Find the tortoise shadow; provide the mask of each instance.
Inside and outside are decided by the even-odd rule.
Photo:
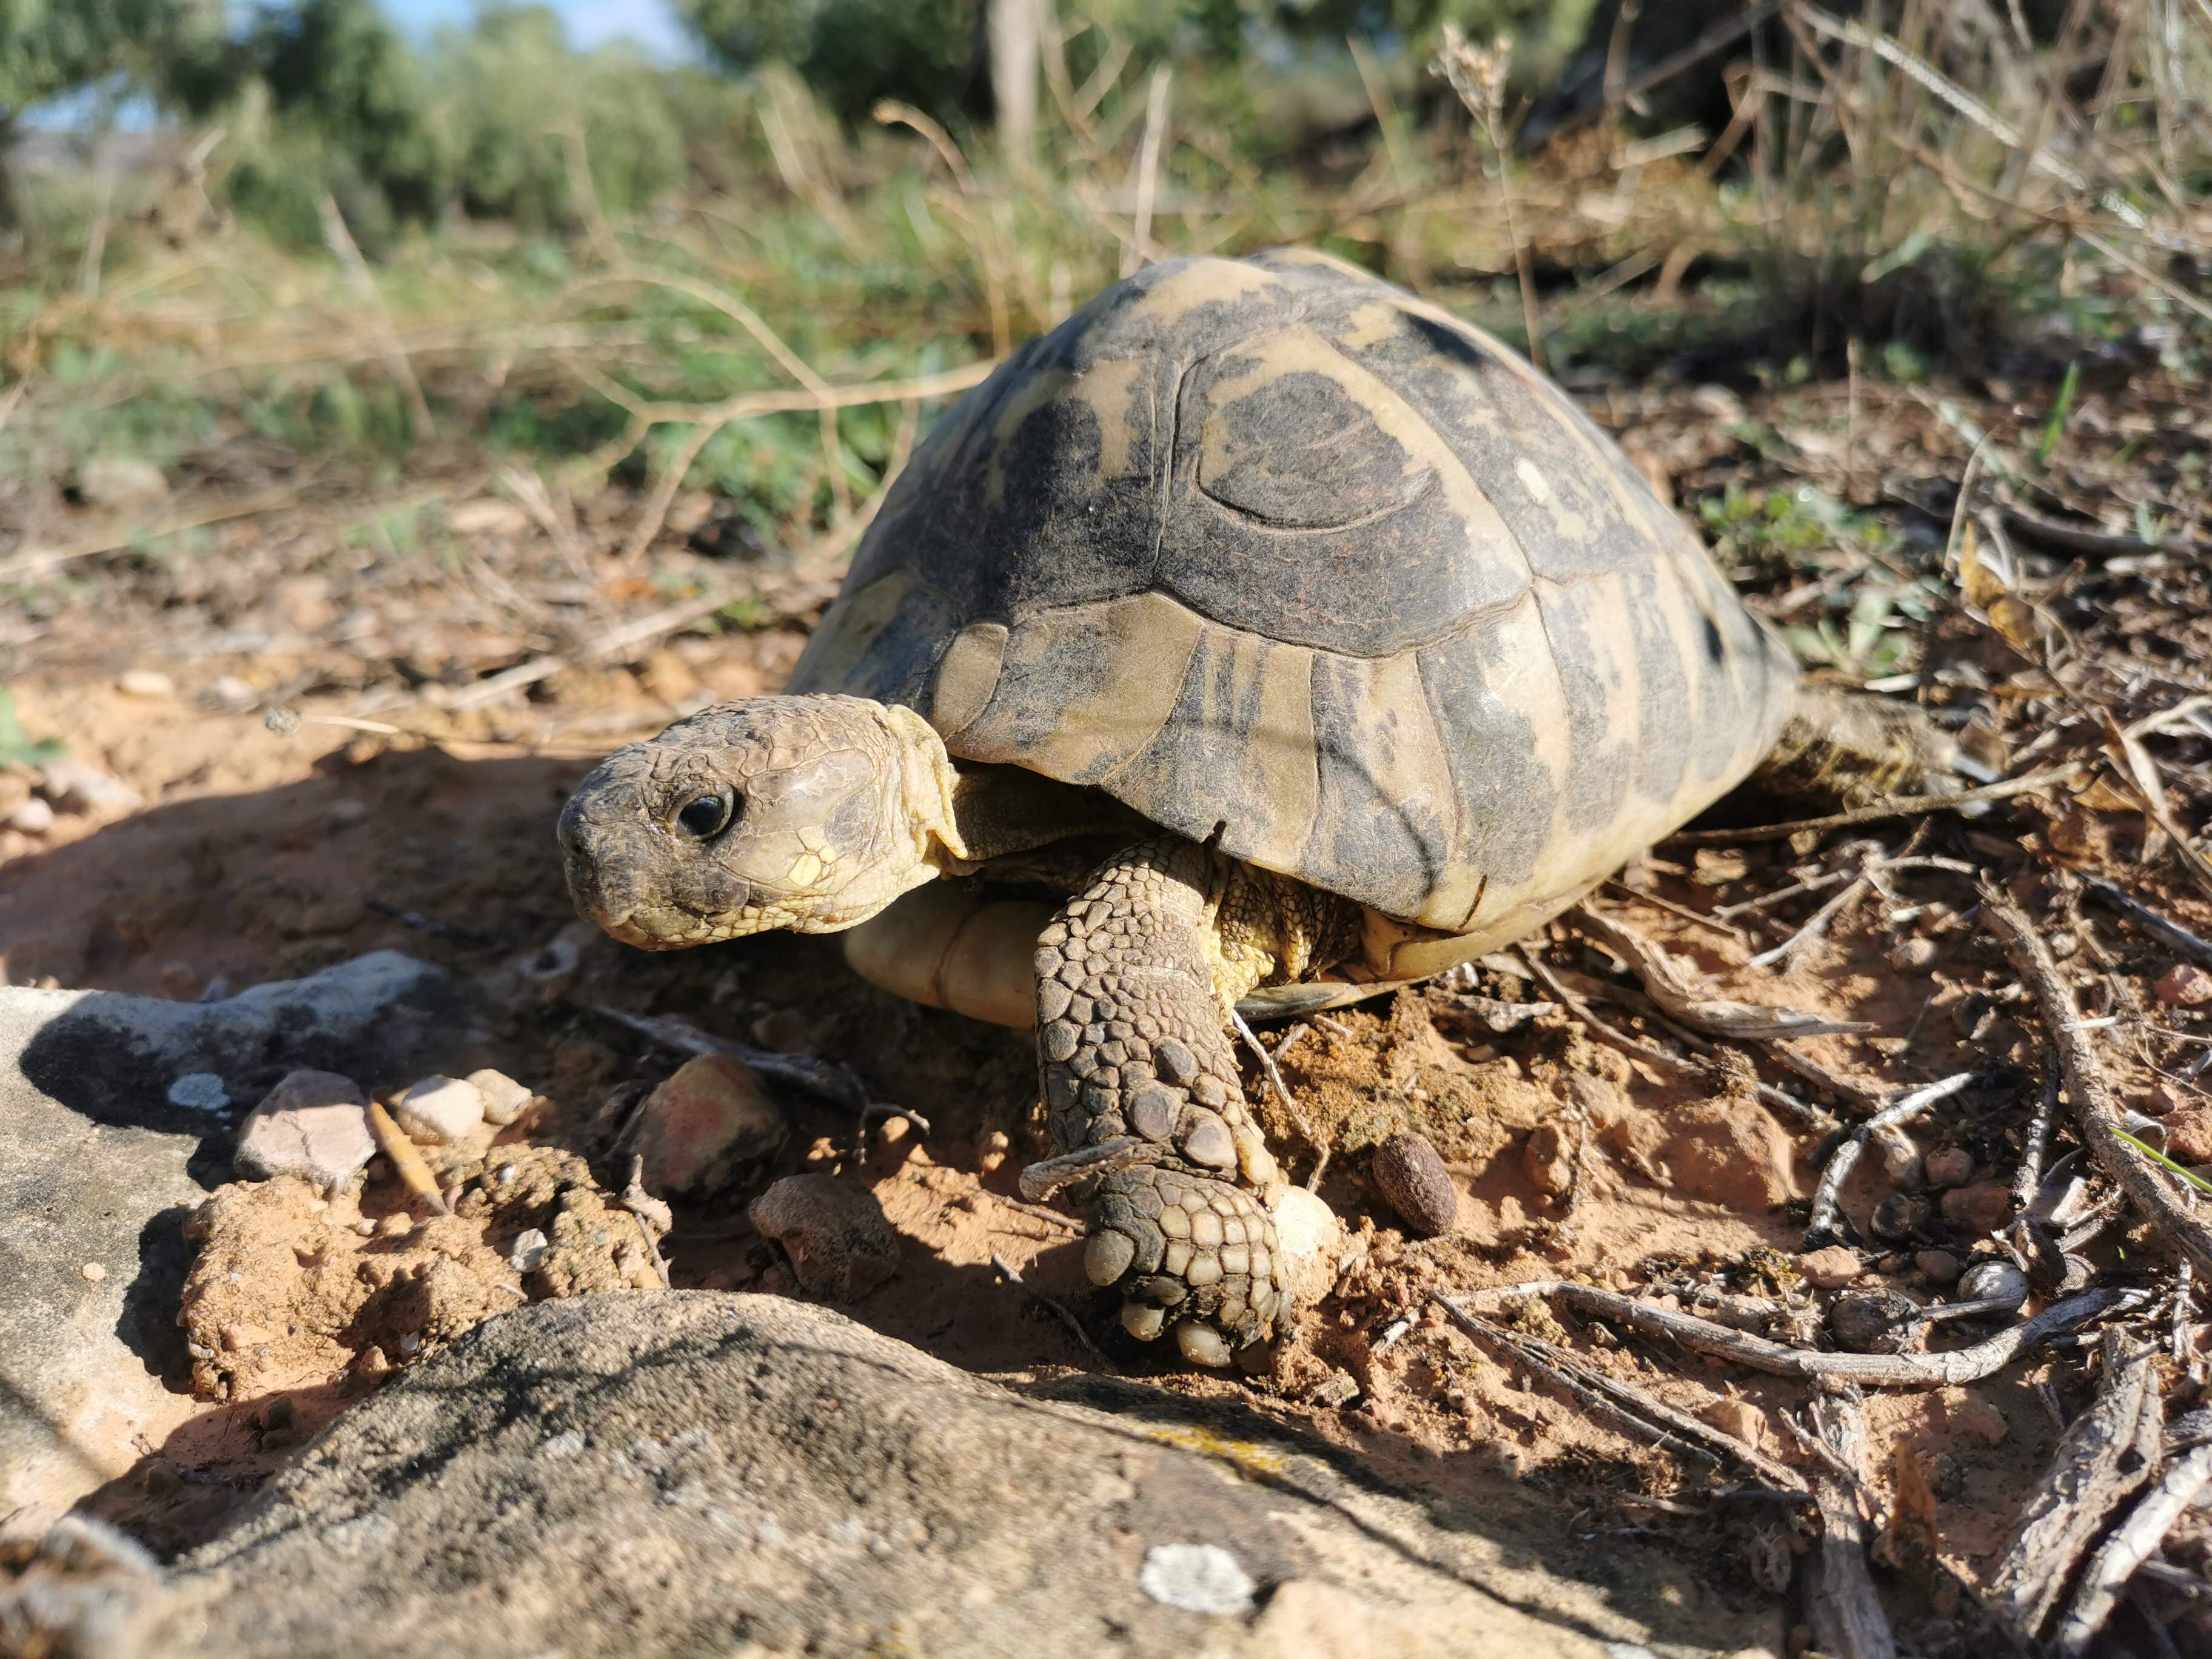
[[[592,761],[532,757],[466,760],[428,749],[323,766],[312,776],[262,793],[161,805],[46,854],[0,867],[0,955],[13,978],[49,972],[75,985],[137,994],[161,989],[164,968],[180,959],[241,985],[307,973],[380,948],[398,948],[470,976],[483,976],[573,923],[551,830],[556,809]],[[1261,1401],[1180,1396],[1172,1361],[1115,1350],[1111,1320],[1087,1316],[1125,1372],[1108,1378],[1065,1328],[984,1264],[958,1265],[909,1245],[900,1276],[846,1312],[863,1324],[971,1370],[998,1373],[1040,1405],[1083,1399],[1139,1423],[1194,1425],[1237,1437],[1291,1440],[1364,1490],[1413,1498],[1446,1527],[1483,1535],[1515,1566],[1567,1573],[1653,1628],[1656,1639],[1702,1644],[1719,1599],[1688,1564],[1656,1550],[1572,1543],[1563,1507],[1520,1485],[1479,1452],[1440,1459],[1407,1437],[1377,1430],[1386,1456],[1367,1461],[1270,1413]],[[1025,1037],[929,1010],[915,1016],[849,973],[834,940],[772,937],[665,956],[592,940],[577,988],[642,1012],[680,1012],[720,1030],[765,1008],[804,1012],[824,1054],[859,1071],[876,1097],[924,1106],[939,1127],[927,1140],[945,1165],[975,1176],[969,1138],[1035,1083]],[[227,1174],[228,1137],[167,1105],[114,1058],[93,1055],[72,1081],[57,1048],[48,1079],[86,1115],[196,1138],[191,1171],[206,1186]],[[173,1376],[179,1362],[171,1317],[182,1272],[181,1210],[149,1218],[117,1334],[155,1375]],[[525,1012],[509,1041],[617,1042],[620,1035],[556,1002]],[[1032,1275],[1042,1289],[1080,1284],[1079,1239],[1072,1232]],[[161,1453],[174,1465],[203,1455],[222,1407],[177,1431]],[[844,1143],[850,1120],[807,1107],[801,1125]],[[1375,1468],[1419,1469],[1427,1462],[1439,1475],[1426,1489]],[[125,1481],[106,1488],[102,1507],[127,1509]]]

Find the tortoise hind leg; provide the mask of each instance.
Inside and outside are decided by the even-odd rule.
[[[1280,1179],[1246,1103],[1213,984],[1209,854],[1188,841],[1164,836],[1108,860],[1040,934],[1035,964],[1041,1077],[1054,1152],[1060,1155],[1117,1144],[1116,1167],[1097,1182],[1085,1267],[1095,1284],[1121,1287],[1124,1327],[1147,1340],[1172,1328],[1184,1357],[1196,1364],[1225,1364],[1236,1348],[1270,1335],[1282,1304],[1274,1231],[1264,1200]]]
[[[1917,708],[1865,695],[1801,685],[1774,748],[1747,781],[1746,788],[1777,799],[1845,811],[1900,794],[1938,793],[1956,787],[1957,746]]]

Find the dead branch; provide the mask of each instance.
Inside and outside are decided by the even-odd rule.
[[[1839,1197],[1842,1187],[1858,1161],[1867,1142],[1878,1133],[1911,1119],[1935,1103],[1963,1090],[1975,1079],[1976,1073],[1959,1073],[1909,1094],[1855,1127],[1850,1135],[1835,1148],[1822,1175],[1813,1203],[1803,1248],[1813,1250],[1835,1240],[1841,1219]]]
[[[2090,892],[2160,942],[2203,965],[2212,966],[2212,943],[2176,923],[2108,881],[2085,873],[2080,878]]]
[[[2012,1540],[1989,1580],[1988,1607],[2028,1642],[2058,1603],[2073,1571],[2119,1504],[2148,1480],[2157,1462],[2163,1407],[2149,1349],[2117,1329],[2106,1329],[2103,1343],[2103,1375],[2096,1401],[2065,1431],[2042,1479],[2023,1504]]]
[[[1826,1395],[1814,1401],[1811,1413],[1820,1448],[1826,1455],[1813,1476],[1813,1492],[1822,1519],[1823,1531],[1808,1613],[1817,1650],[1841,1659],[1895,1659],[1898,1647],[1868,1567],[1865,1520],[1859,1505],[1861,1450],[1864,1437],[1863,1420],[1856,1401]]]
[[[1123,1135],[1030,1164],[1021,1172],[1018,1184],[1025,1200],[1041,1202],[1066,1185],[1158,1160],[1163,1149],[1137,1136]]]
[[[2065,984],[2048,947],[2022,910],[1993,885],[1984,884],[1981,890],[1983,914],[2016,972],[2037,1001],[2049,1040],[2055,1046],[2078,1135],[2094,1158],[2176,1246],[2187,1254],[2202,1270],[2212,1271],[2212,1237],[2156,1167],[2119,1135],[2128,1122],[2088,1033],[2081,1029],[2081,1016],[2072,989]]]
[[[1583,902],[1567,914],[1569,924],[1591,934],[1625,959],[1652,999],[1669,1017],[1722,1039],[1742,1041],[1858,1033],[1874,1029],[1867,1023],[1830,1020],[1789,1008],[1759,1007],[1702,994],[1668,953],[1616,920],[1600,914]]]
[[[731,1057],[766,1079],[796,1087],[848,1110],[859,1111],[869,1103],[860,1078],[842,1065],[806,1054],[786,1054],[759,1049],[708,1033],[678,1016],[642,1016],[598,1004],[579,1003],[576,1006],[625,1026],[678,1052],[696,1054],[718,1054]]]
[[[2014,1209],[2024,1212],[2033,1203],[2044,1178],[2044,1167],[2060,1096],[2060,1070],[2056,1054],[2046,1045],[2045,1059],[2045,1079],[2037,1109],[2030,1122],[2013,1186]]]
[[[2085,1653],[2112,1613],[2122,1589],[2162,1541],[2167,1531],[2212,1484],[2212,1444],[2191,1451],[2169,1466],[2160,1481],[2135,1508],[2091,1561],[2077,1598],[2057,1631],[2051,1650],[2062,1659],[2075,1659]]]
[[[1966,1384],[1992,1375],[2021,1354],[2113,1309],[2140,1305],[2143,1292],[2095,1289],[2052,1305],[2033,1318],[1966,1348],[1941,1354],[1870,1354],[1823,1352],[1794,1348],[1592,1285],[1568,1280],[1540,1280],[1497,1287],[1478,1293],[1482,1312],[1518,1297],[1538,1296],[1651,1335],[1667,1337],[1688,1348],[1773,1375],[1804,1381],[1831,1378],[1868,1386],[1929,1388]]]

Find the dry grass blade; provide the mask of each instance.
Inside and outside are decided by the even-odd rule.
[[[2056,1048],[2078,1134],[2094,1160],[2152,1219],[2164,1236],[2193,1261],[2200,1272],[2212,1272],[2212,1233],[2155,1166],[2122,1137],[2129,1121],[2094,1045],[2094,1034],[2082,1029],[2082,1018],[2073,991],[2065,983],[2047,945],[2021,908],[1995,887],[1982,889],[1983,916],[2038,1005],[2048,1037]]]
[[[1616,920],[1597,912],[1584,902],[1567,914],[1570,924],[1592,935],[1626,960],[1654,1002],[1674,1020],[1725,1040],[1765,1040],[1864,1032],[1874,1028],[1865,1022],[1832,1020],[1785,1007],[1760,1007],[1701,994],[1671,956]]]
[[[2042,1480],[2024,1504],[2014,1536],[1988,1580],[1988,1606],[2025,1640],[2030,1640],[2057,1606],[2081,1558],[2093,1545],[2113,1511],[2150,1477],[2158,1458],[2163,1407],[2150,1346],[2134,1342],[2118,1330],[2106,1330],[2103,1346],[2103,1374],[2095,1402],[2067,1428]]]

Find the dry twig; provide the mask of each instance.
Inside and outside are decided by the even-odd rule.
[[[2063,1659],[2074,1659],[2085,1652],[2110,1617],[2123,1588],[2159,1547],[2172,1527],[2212,1486],[2212,1444],[2190,1451],[2170,1465],[2158,1484],[2135,1508],[2092,1559],[2077,1597],[2057,1631],[2051,1650]]]
[[[1894,1127],[1972,1084],[1978,1073],[1970,1072],[1957,1074],[1911,1093],[1855,1127],[1833,1152],[1823,1173],[1813,1202],[1803,1248],[1814,1250],[1837,1238],[1841,1220],[1839,1193],[1869,1141],[1880,1133]]]
[[[1627,927],[1583,903],[1567,913],[1570,924],[1592,934],[1626,960],[1654,1002],[1673,1018],[1722,1039],[1741,1041],[1860,1033],[1874,1028],[1865,1022],[1831,1020],[1785,1007],[1760,1007],[1702,994],[1671,957]]]
[[[1981,891],[1983,914],[2013,967],[2038,1003],[2049,1041],[2055,1046],[2078,1134],[2093,1158],[2153,1220],[2161,1233],[2205,1271],[2212,1271],[2212,1236],[2159,1169],[2120,1136],[2128,1120],[2087,1030],[2073,991],[2063,981],[2047,945],[2022,910],[1996,887],[1985,884]]]
[[[1895,1659],[1898,1647],[1867,1564],[1866,1522],[1859,1505],[1861,1452],[1864,1438],[1863,1421],[1856,1401],[1827,1395],[1814,1401],[1812,1417],[1823,1458],[1813,1478],[1813,1491],[1824,1527],[1808,1613],[1817,1650],[1838,1659]]]
[[[1781,823],[1740,828],[1680,831],[1668,839],[1672,845],[1734,844],[1779,839],[1935,812],[1959,811],[1974,805],[2007,799],[2070,781],[2089,769],[2090,762],[2072,762],[1996,783],[1951,794],[1899,797],[1840,813]]]
[[[2116,1329],[2106,1329],[2103,1343],[2103,1372],[2099,1394],[2091,1407],[2068,1426],[2041,1480],[2024,1503],[2011,1541],[1988,1580],[1988,1606],[2028,1642],[2058,1603],[2080,1559],[2092,1546],[2118,1506],[2149,1479],[2158,1458],[2163,1404],[2149,1349]]]
[[[1575,1280],[1538,1280],[1480,1291],[1483,1310],[1509,1300],[1530,1295],[1556,1300],[1588,1315],[1610,1320],[1648,1334],[1668,1337],[1691,1349],[1777,1376],[1806,1381],[1831,1378],[1867,1386],[1931,1388],[1967,1383],[1992,1375],[2023,1353],[2108,1311],[2140,1305],[2142,1292],[2092,1290],[2053,1305],[2035,1317],[1967,1347],[1941,1354],[1867,1354],[1814,1352],[1797,1349]]]

